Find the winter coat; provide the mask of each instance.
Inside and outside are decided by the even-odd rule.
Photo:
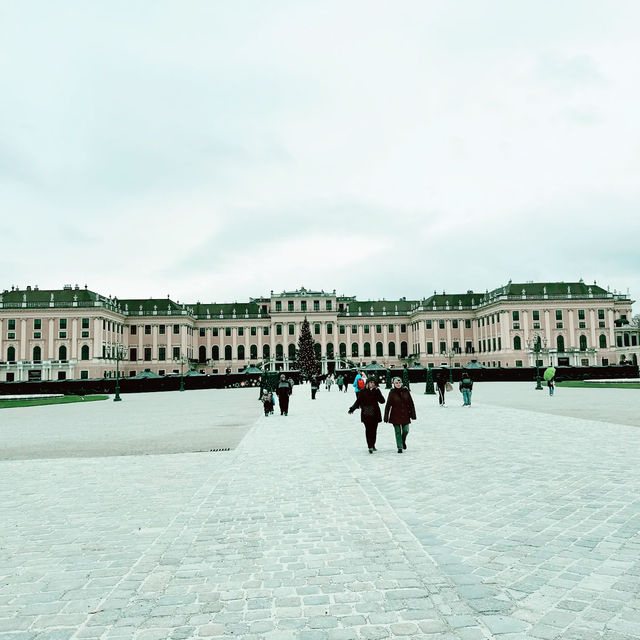
[[[379,423],[382,419],[379,404],[384,404],[385,400],[379,388],[376,387],[372,389],[366,388],[359,391],[357,395],[355,403],[349,408],[349,413],[353,413],[357,407],[361,409],[361,422],[366,423],[374,422]]]
[[[389,422],[395,425],[409,425],[412,419],[416,419],[415,407],[410,392],[406,387],[398,389],[394,388],[390,391],[388,396],[384,414],[384,422]]]
[[[288,381],[284,380],[279,382],[276,392],[279,398],[282,398],[283,396],[287,396],[291,395],[291,387]]]
[[[464,376],[460,381],[459,384],[459,390],[462,391],[463,389],[467,389],[472,390],[473,386],[473,382],[471,380],[468,376]]]

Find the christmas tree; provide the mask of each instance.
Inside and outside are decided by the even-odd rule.
[[[301,327],[300,337],[298,341],[297,356],[298,365],[304,379],[308,379],[320,373],[320,365],[317,359],[314,346],[314,341],[311,334],[309,323],[306,316]]]

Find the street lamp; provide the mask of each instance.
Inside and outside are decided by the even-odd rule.
[[[184,365],[187,359],[183,354],[180,358],[181,370],[180,387],[179,391],[182,392],[185,390],[184,387],[184,375],[183,368],[184,370]]]
[[[115,347],[116,353],[116,377],[115,394],[114,401],[121,401],[122,399],[120,396],[119,367],[119,363],[120,359],[124,356],[125,349],[124,345],[118,343]]]
[[[452,364],[454,359],[457,354],[457,353],[454,349],[450,348],[449,348],[445,354],[444,354],[447,358],[449,361],[449,382],[453,384],[452,371]]]
[[[547,343],[546,338],[542,338],[539,334],[534,334],[529,340],[529,348],[534,354],[536,366],[536,390],[542,390],[541,380],[539,368],[539,356],[542,351],[546,349],[546,345]]]

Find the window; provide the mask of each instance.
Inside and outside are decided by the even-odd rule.
[[[315,300],[313,303],[313,310],[315,311],[319,311],[319,307],[320,305],[318,300]]]
[[[556,321],[562,321],[563,319],[562,310],[558,309],[555,311],[555,315]]]
[[[376,328],[375,330],[378,334],[382,332],[382,326],[378,324],[377,326],[376,324]]]
[[[339,346],[339,355],[342,359],[347,357],[347,347],[346,343],[340,343]]]
[[[345,334],[346,329],[344,325],[339,325],[339,333],[341,334]]]
[[[425,322],[427,331],[432,329],[432,321],[430,320],[426,320]]]
[[[238,336],[244,336],[244,327],[238,327]]]
[[[294,311],[294,302],[292,301],[288,301],[288,311]]]
[[[206,329],[205,328],[201,328],[200,327],[199,332],[200,337],[205,337],[206,331]]]
[[[520,336],[515,336],[513,340],[513,349],[516,350],[521,350],[521,340]]]
[[[89,329],[90,323],[90,322],[89,318],[82,318],[81,323],[81,328],[84,329]],[[40,329],[40,320],[34,320],[34,328]],[[35,327],[35,325],[37,322],[39,326]]]
[[[307,311],[307,301],[301,301],[301,311]]]
[[[516,360],[515,365],[517,367],[522,367],[523,365],[523,361],[521,360]]]
[[[389,324],[388,327],[388,329],[389,333],[393,333],[395,330],[395,328],[393,324]]]
[[[160,325],[159,326],[159,334],[161,335],[165,335],[166,331],[166,325],[162,324]],[[217,335],[217,331],[216,329],[216,334],[213,335]]]
[[[89,331],[82,331],[81,333],[81,337],[84,338],[89,338]],[[40,337],[40,336],[39,332],[38,334],[34,334],[34,337]]]
[[[452,320],[452,328],[454,329],[458,329],[459,323],[457,319],[453,319],[455,320]]]
[[[180,358],[180,348],[179,346],[177,347],[173,347],[172,352],[173,356],[172,356],[174,360],[179,360]]]
[[[280,301],[276,301],[275,306],[276,313],[282,311],[282,302]]]
[[[296,356],[296,345],[292,343],[288,345],[288,356],[290,360],[295,360]]]
[[[219,333],[219,329],[217,327],[213,327],[212,330],[212,336],[214,337],[218,337]]]
[[[408,354],[407,343],[408,342],[402,341],[400,347],[400,357],[402,358],[406,358]]]
[[[395,344],[394,342],[389,342],[388,346],[389,356],[391,357],[395,357],[396,353],[396,349]]]
[[[131,325],[130,328],[130,334],[132,335],[136,335],[137,333],[137,326],[135,325]]]
[[[84,379],[84,380],[88,379],[89,375],[87,374],[89,374],[88,370],[81,370],[80,373],[80,379]]]
[[[333,343],[329,342],[326,346],[326,352],[327,358],[332,359],[334,358],[334,347]]]
[[[578,319],[581,320],[585,320],[585,310],[581,309],[579,310],[578,311]]]
[[[232,360],[232,349],[231,345],[226,345],[225,348],[225,360]]]
[[[231,335],[231,327],[225,327],[225,335],[226,337],[230,337]]]
[[[257,360],[258,356],[257,345],[253,344],[251,345],[250,346],[250,359],[255,360]]]
[[[406,324],[401,324],[400,327],[400,332],[402,333],[406,333],[407,329],[407,328]]]
[[[351,325],[351,330],[352,334],[357,333],[358,331],[358,326],[356,325]]]
[[[180,325],[178,324],[174,324],[173,327],[173,334],[179,334],[180,329]]]
[[[599,344],[600,348],[605,349],[607,348],[607,342],[606,335],[602,334],[599,337]]]
[[[318,323],[314,323],[314,335],[319,335],[320,333],[320,324]]]
[[[276,335],[281,336],[282,334],[282,326],[281,324],[277,324],[276,327]]]
[[[358,343],[357,342],[353,342],[352,344],[351,353],[352,357],[358,357],[359,349]]]
[[[370,357],[371,355],[371,347],[369,342],[365,342],[363,346],[363,356],[366,357]]]
[[[151,333],[151,325],[146,324],[144,328],[145,335],[150,335]]]
[[[252,336],[256,336],[257,334],[257,328],[254,326],[253,325],[250,329],[250,335]]]
[[[605,310],[603,309],[598,309],[598,319],[600,320],[604,320],[605,318]]]
[[[471,320],[469,319],[465,319],[465,328],[471,328]]]
[[[445,327],[445,322],[443,319],[439,319],[441,320],[438,320],[438,325],[439,329],[444,329]]]
[[[166,359],[166,347],[159,347],[158,354],[158,359],[161,361],[165,361]]]
[[[59,329],[64,330],[62,329],[67,329],[67,319],[61,318],[59,321]]]
[[[41,337],[41,332],[34,332],[33,336],[35,340],[36,339],[40,339]],[[88,337],[88,332],[83,332],[82,338],[83,337]],[[87,335],[85,336],[84,334],[86,333]]]
[[[562,335],[558,335],[560,336],[557,336],[556,341],[557,351],[560,353],[564,353],[565,349],[565,345],[564,338]]]
[[[433,342],[427,342],[427,354],[429,355],[433,354]]]
[[[270,327],[266,326],[264,327],[263,328],[263,335],[268,336],[269,334],[269,328]]]
[[[15,331],[16,325],[16,320],[14,319],[9,319],[8,322],[8,331]]]
[[[442,341],[439,344],[440,354],[446,353],[446,342]]]
[[[90,352],[89,347],[88,345],[83,345],[81,348],[81,360],[89,360],[90,356]]]
[[[33,361],[37,362],[41,361],[41,347],[36,345],[33,349],[33,358],[32,356]]]
[[[465,344],[465,353],[469,354],[472,353],[473,353],[473,348],[472,341],[466,341]]]
[[[7,361],[12,362],[16,361],[15,360],[15,347],[11,346],[9,346],[7,350]]]
[[[376,342],[376,356],[378,357],[382,357],[383,355],[383,346],[382,342]]]
[[[326,330],[327,334],[332,334],[333,330],[332,326],[333,327],[332,323],[327,323],[326,326]]]
[[[328,311],[332,310],[332,302],[331,300],[327,300],[326,303],[326,310]]]
[[[151,359],[152,351],[151,347],[145,347],[144,350],[144,360],[146,361],[150,361]]]
[[[459,353],[461,352],[460,348],[459,343],[458,341],[454,341],[453,344],[453,350],[455,353]]]
[[[513,322],[519,322],[519,312],[518,310],[514,310],[512,313],[512,318]]]
[[[59,334],[59,338],[63,339],[67,337],[67,332],[65,331],[60,331]]]
[[[540,319],[540,315],[538,310],[533,310],[532,313],[533,321],[534,321],[538,322]]]
[[[294,335],[295,333],[295,324],[291,323],[289,324],[288,325],[288,334],[290,335]]]
[[[366,324],[368,325],[364,325],[364,333],[367,334],[370,332],[370,325]]]
[[[580,335],[579,340],[579,345],[580,351],[586,351],[587,347],[587,339],[585,335]]]
[[[245,358],[245,347],[242,345],[238,345],[237,350],[237,359],[240,360],[244,360]]]

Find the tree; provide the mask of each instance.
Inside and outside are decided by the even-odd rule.
[[[300,369],[302,376],[307,379],[320,373],[320,364],[316,356],[313,337],[312,337],[309,323],[306,316],[301,327],[300,337],[298,341],[297,356],[298,365]]]

